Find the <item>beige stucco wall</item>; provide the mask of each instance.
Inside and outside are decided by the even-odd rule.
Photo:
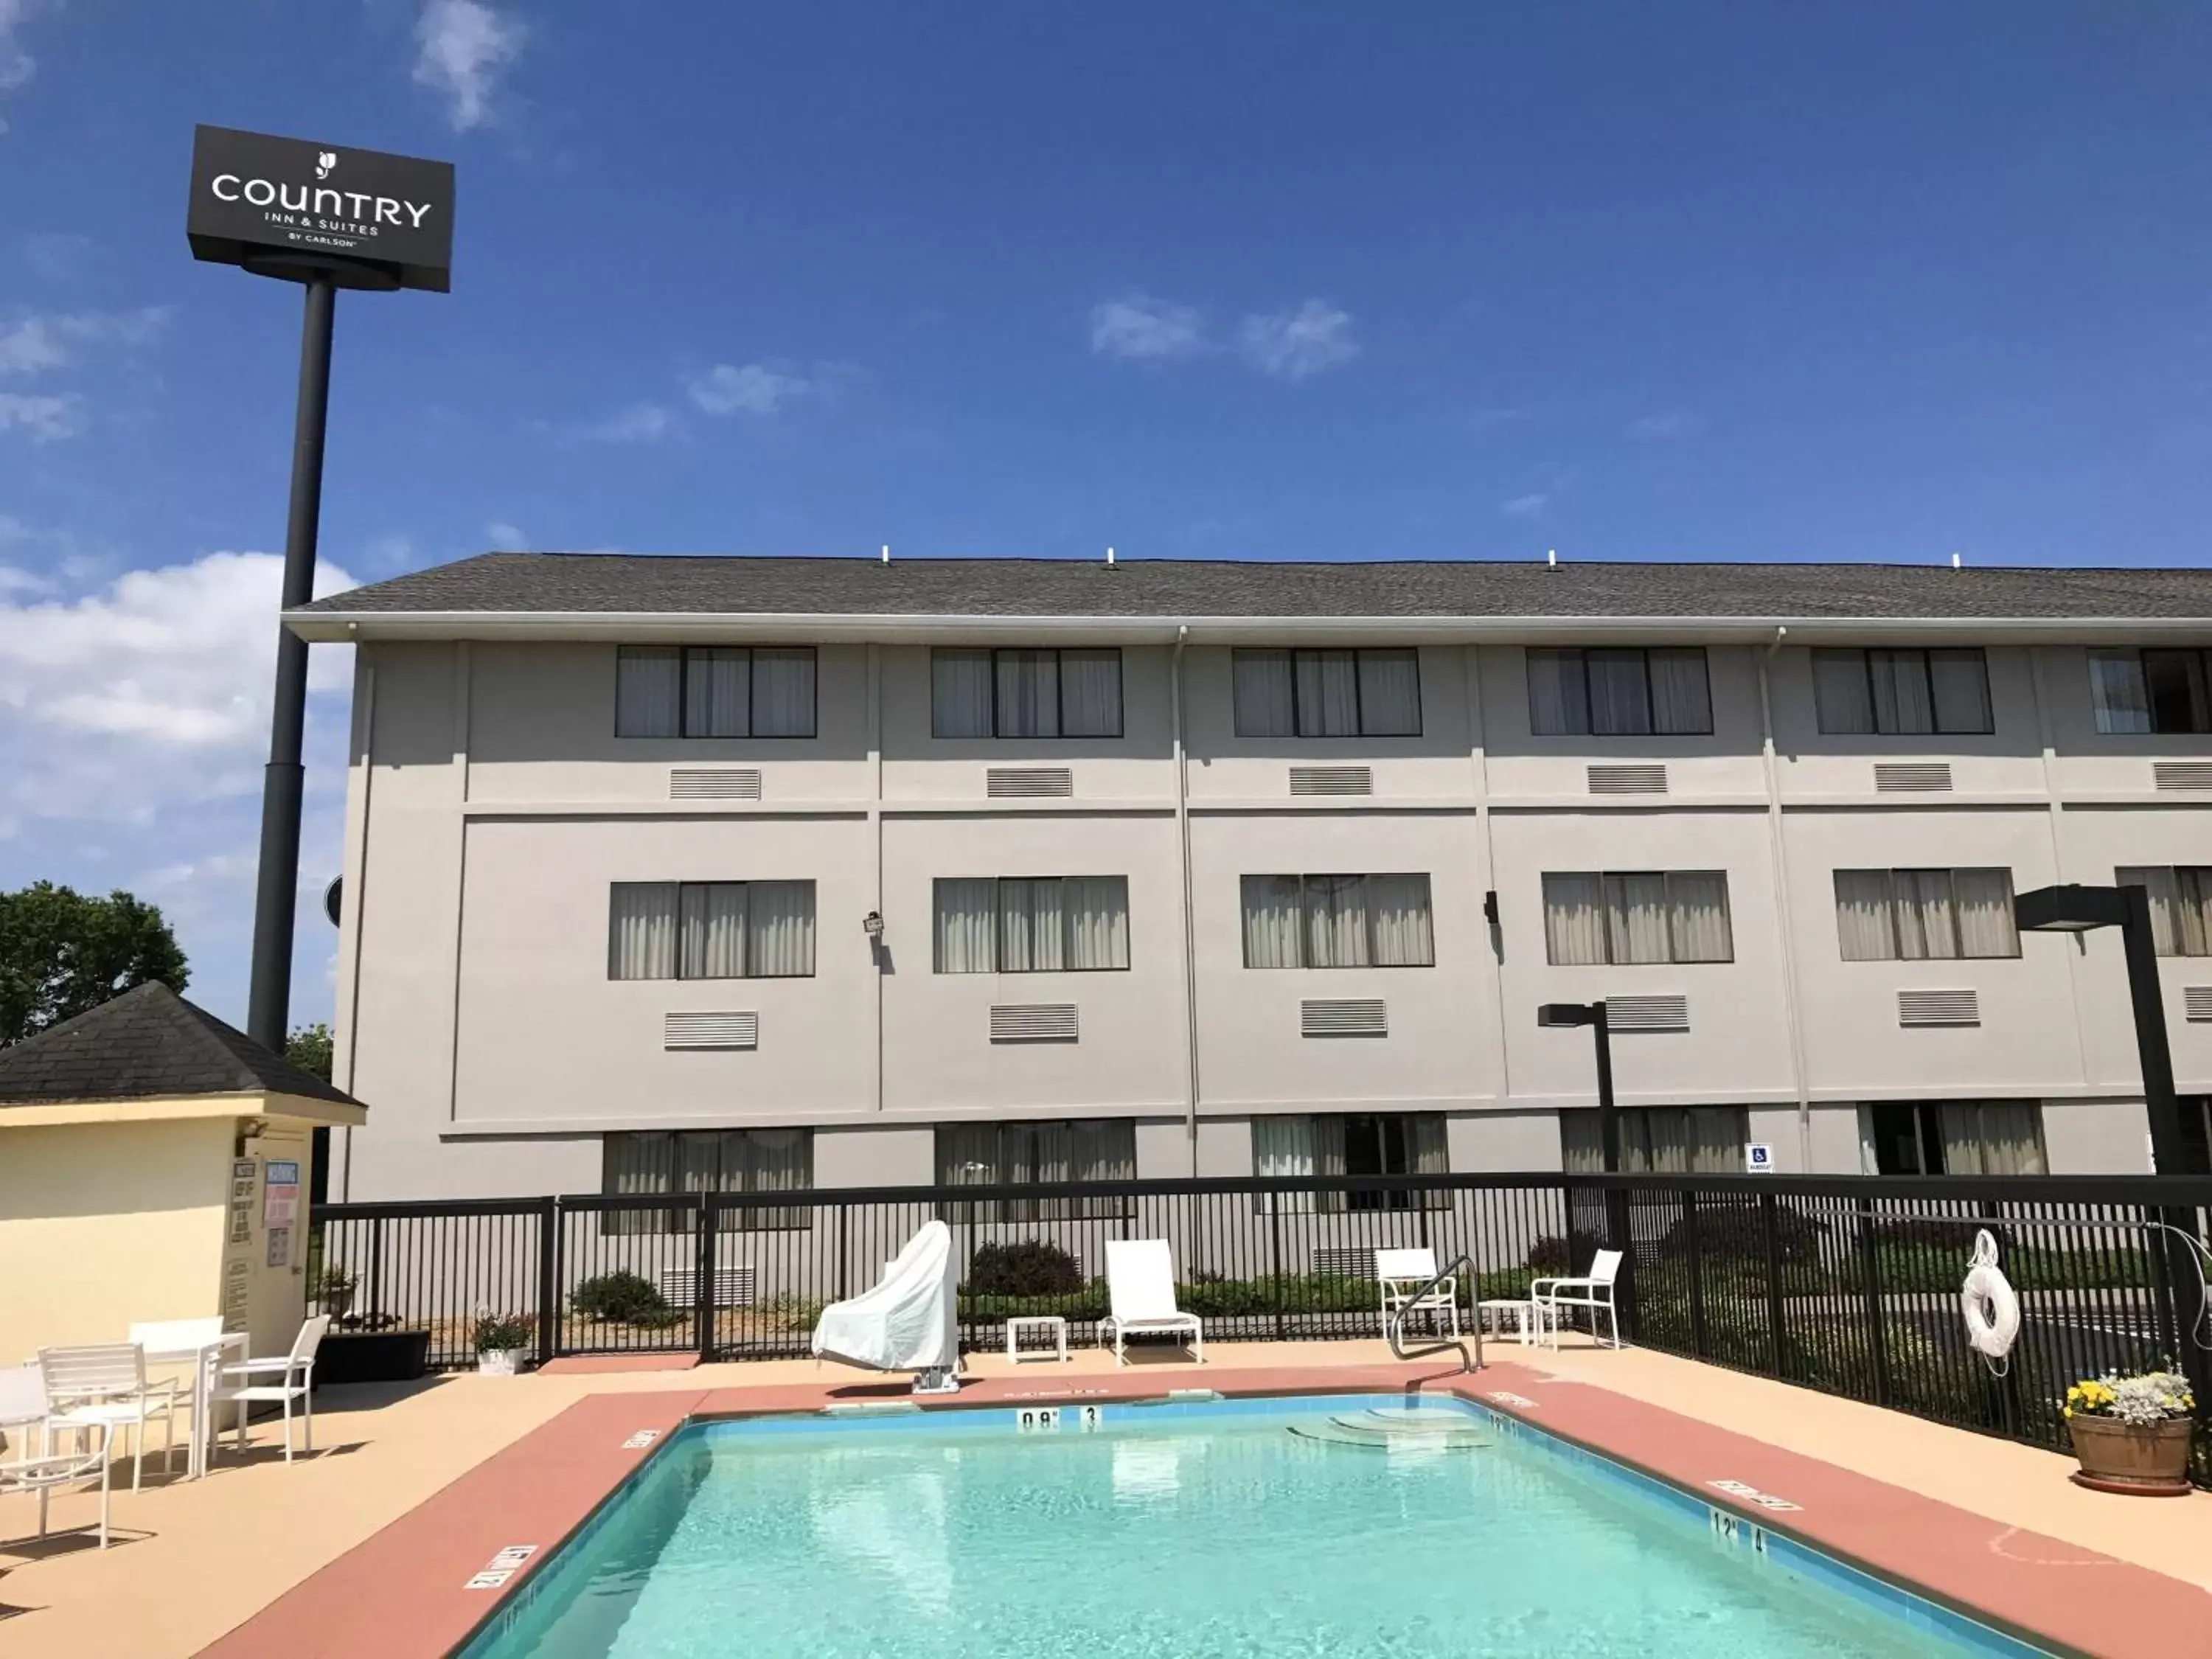
[[[226,1183],[235,1125],[228,1119],[0,1129],[0,1364],[30,1357],[40,1346],[124,1340],[131,1322],[213,1316],[221,1313]]]

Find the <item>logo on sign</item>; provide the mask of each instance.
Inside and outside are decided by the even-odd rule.
[[[330,173],[337,167],[337,156],[335,152],[324,151],[318,154],[314,173],[318,181],[327,179]]]

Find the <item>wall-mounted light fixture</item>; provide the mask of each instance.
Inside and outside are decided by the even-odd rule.
[[[885,924],[879,911],[872,910],[864,916],[862,923],[864,931],[872,943],[879,943],[884,936]]]

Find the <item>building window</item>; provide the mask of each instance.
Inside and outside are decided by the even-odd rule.
[[[1239,737],[1419,736],[1421,732],[1419,656],[1415,649],[1238,649],[1232,653],[1235,731]]]
[[[2116,870],[2116,884],[2142,886],[2148,891],[2156,955],[2170,957],[2203,957],[2212,954],[2212,866],[2125,866]]]
[[[1618,1108],[1620,1173],[1675,1175],[1741,1174],[1745,1171],[1746,1115],[1741,1107],[1678,1108]],[[1569,1173],[1604,1173],[1600,1113],[1592,1108],[1565,1110],[1560,1115],[1564,1167]]]
[[[1548,962],[1554,965],[1726,963],[1732,960],[1732,933],[1725,872],[1546,872],[1542,879]]]
[[[1833,873],[1841,959],[1851,961],[2017,957],[2020,954],[2010,870],[2000,868],[1838,870]]]
[[[817,732],[817,659],[813,647],[621,647],[617,652],[616,736],[645,738],[813,738]]]
[[[1880,1103],[1864,1109],[1875,1173],[1886,1175],[2040,1175],[2048,1173],[2039,1103],[2032,1102],[1959,1101]]]
[[[1127,1118],[1053,1121],[944,1125],[935,1132],[938,1184],[945,1188],[1048,1185],[1133,1180],[1135,1176],[1133,1122]],[[1119,1194],[1047,1199],[1003,1199],[943,1206],[940,1212],[948,1222],[1030,1222],[1095,1218],[1122,1218],[1133,1212],[1129,1198]]]
[[[2194,649],[2148,648],[2142,649],[2092,651],[2089,655],[2091,686],[2098,731],[2106,734],[2197,733],[2212,732],[2212,696],[2208,696],[2207,653]]]
[[[1531,727],[1534,735],[1708,735],[1713,731],[1706,653],[1702,647],[1682,647],[1530,648],[1526,652]]]
[[[1036,878],[937,878],[934,883],[934,971],[942,974],[1123,970],[1129,967],[1128,887],[1124,876],[1068,876]]]
[[[1812,653],[1819,726],[1823,733],[1902,735],[1989,733],[1994,730],[1984,655],[1979,648],[1814,649]]]
[[[1242,878],[1244,958],[1247,968],[1428,967],[1435,964],[1430,879],[1425,873],[1352,875],[1248,875]]]
[[[815,884],[810,880],[761,882],[615,883],[611,887],[608,977],[612,980],[692,980],[811,976],[815,971]]]
[[[1116,738],[1122,735],[1121,659],[1119,649],[940,649],[932,651],[932,735],[939,738]]]
[[[813,1188],[811,1131],[799,1127],[702,1132],[629,1132],[603,1135],[603,1191],[611,1196],[642,1197],[713,1193],[776,1194],[807,1192]],[[693,1231],[695,1213],[689,1210],[613,1210],[601,1213],[602,1232],[617,1236]],[[811,1228],[811,1206],[798,1204],[722,1210],[720,1231]]]
[[[2182,1097],[2179,1101],[2183,1140],[2184,1164],[2182,1174],[2212,1175],[2212,1097]]]
[[[1255,1174],[1263,1177],[1441,1176],[1448,1173],[1445,1120],[1437,1113],[1266,1115],[1252,1120]],[[1446,1188],[1262,1194],[1261,1208],[1287,1213],[1449,1207],[1452,1197]]]

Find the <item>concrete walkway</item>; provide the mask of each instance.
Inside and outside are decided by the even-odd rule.
[[[104,1553],[76,1537],[50,1539],[43,1547],[19,1536],[34,1525],[34,1499],[0,1500],[0,1657],[70,1655],[80,1659],[185,1659],[478,1464],[589,1395],[652,1390],[706,1390],[854,1378],[854,1373],[805,1360],[494,1380],[462,1375],[404,1387],[328,1388],[317,1418],[317,1455],[286,1467],[264,1426],[246,1461],[222,1455],[210,1479],[117,1493],[118,1544]],[[2012,1525],[2212,1589],[2212,1494],[2160,1502],[2099,1496],[2068,1484],[2069,1459],[1653,1352],[1577,1348],[1558,1352],[1504,1346],[1494,1356],[1726,1428]],[[1131,1366],[1177,1387],[1232,1369],[1373,1365],[1389,1359],[1380,1341],[1217,1345],[1203,1370],[1159,1354]],[[1001,1355],[971,1356],[972,1371],[1054,1389],[1072,1377],[1112,1370],[1111,1357],[1094,1350],[1011,1370]],[[56,1502],[57,1527],[88,1517],[94,1500],[76,1496]]]

